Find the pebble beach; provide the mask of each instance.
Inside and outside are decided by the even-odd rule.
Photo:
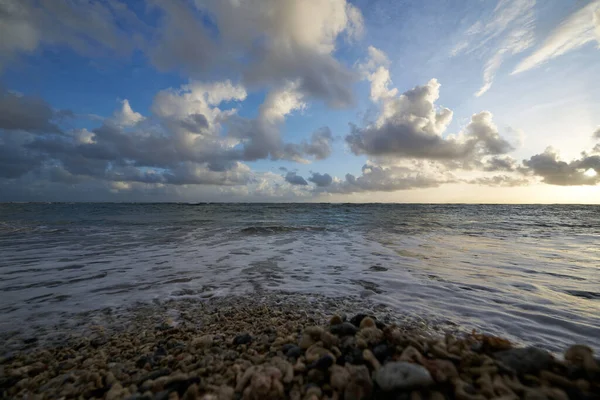
[[[158,305],[140,305],[124,313],[103,312],[98,315],[87,315],[77,329],[47,331],[38,337],[2,337],[7,350],[0,360],[0,392],[3,398],[54,399],[94,398],[99,399],[245,399],[252,400],[275,399],[445,399],[474,400],[497,399],[600,399],[600,365],[591,348],[583,344],[574,344],[559,355],[534,346],[522,347],[488,333],[450,331],[447,327],[426,326],[418,321],[395,317],[387,310],[350,301],[306,298],[280,295],[267,298],[253,297],[168,302]]]

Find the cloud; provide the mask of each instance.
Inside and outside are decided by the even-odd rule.
[[[453,112],[446,108],[440,108],[435,103],[439,96],[440,85],[436,79],[430,80],[426,85],[418,86],[399,95],[397,89],[390,89],[391,82],[387,68],[372,63],[372,54],[370,60],[366,63],[374,73],[366,74],[371,83],[371,98],[380,104],[379,114],[374,122],[362,128],[351,124],[351,132],[345,138],[354,154],[364,154],[372,156],[389,156],[399,158],[412,158],[436,160],[458,161],[467,164],[476,161],[485,156],[504,154],[513,150],[512,145],[501,137],[489,111],[484,111],[473,115],[469,124],[458,135],[442,136],[452,119]]]
[[[475,94],[477,97],[481,96],[491,88],[498,70],[506,59],[522,52],[531,47],[534,42],[535,17],[534,12],[536,0],[499,0],[490,18],[478,21],[465,32],[464,37],[452,50],[451,55],[455,56],[462,54],[479,56],[486,59],[483,72],[483,84]]]
[[[114,113],[111,121],[116,124],[125,127],[132,126],[144,120],[144,117],[139,113],[133,111],[128,100],[126,99],[121,102],[122,108]]]
[[[162,11],[157,32],[152,39],[148,52],[150,59],[157,68],[162,71],[175,70],[180,70],[190,76],[199,76],[215,64],[215,58],[218,58],[218,48],[201,22],[199,21],[202,17],[198,11],[186,1],[180,0],[163,1],[155,0],[150,3]]]
[[[353,100],[351,85],[357,76],[333,57],[338,39],[344,35],[350,41],[362,34],[363,28],[362,16],[359,10],[345,0],[332,0],[324,2],[319,0],[251,0],[242,2],[231,0],[196,1],[194,8],[179,0],[174,2],[155,2],[156,6],[162,9],[161,35],[157,37],[150,49],[151,60],[162,70],[181,70],[191,77],[204,77],[218,65],[229,69],[231,73],[241,72],[247,86],[282,87],[286,82],[296,81],[298,92],[304,96],[322,99],[331,106],[342,107],[351,104]]]
[[[309,184],[308,183],[303,177],[299,176],[296,172],[290,171],[285,175],[285,181],[291,184],[292,185],[300,185],[304,186]]]
[[[247,94],[244,87],[227,80],[209,83],[193,81],[177,89],[169,89],[158,92],[152,102],[150,115],[145,116],[133,110],[128,100],[123,100],[120,107],[98,127],[90,130],[84,129],[61,130],[54,122],[60,120],[67,112],[54,110],[41,99],[4,92],[0,98],[0,133],[2,177],[12,179],[27,179],[32,176],[59,183],[79,184],[92,181],[116,183],[109,190],[129,190],[133,183],[151,185],[209,185],[218,186],[249,185],[256,179],[256,175],[244,162],[267,158],[307,162],[311,159],[323,159],[330,154],[333,137],[329,129],[325,127],[313,132],[309,139],[296,143],[284,143],[280,129],[288,114],[305,106],[295,84],[290,83],[269,93],[254,119],[238,117],[236,108],[226,108],[246,98]],[[295,184],[309,185],[301,176],[289,178]]]
[[[296,81],[301,95],[323,100],[332,107],[344,107],[353,103],[352,83],[357,79],[356,74],[336,59],[334,54],[341,40],[350,43],[360,36],[364,30],[361,12],[346,0],[250,0],[242,2],[235,0],[209,0],[203,1],[181,0],[166,1],[149,0],[150,10],[157,13],[152,26],[142,22],[127,2],[115,0],[108,2],[90,2],[86,0],[62,1],[5,0],[0,5],[0,67],[22,54],[32,53],[42,46],[65,45],[84,55],[97,57],[108,53],[126,55],[137,49],[143,51],[155,67],[161,71],[177,71],[193,79],[205,79],[210,76],[241,75],[246,86],[282,87],[286,82]]]
[[[597,41],[600,45],[599,25],[600,13],[600,0],[594,0],[570,15],[564,20],[553,30],[541,45],[536,49],[534,53],[522,60],[514,69],[513,74],[518,74],[537,67],[552,59],[560,56],[583,46],[593,41]]]
[[[0,1],[0,38],[0,67],[22,54],[32,53],[41,45],[67,45],[77,52],[87,56],[98,56],[106,53],[129,54],[134,48],[143,46],[140,34],[146,31],[146,27],[126,5],[117,1],[91,3],[87,1],[79,0],[69,2],[57,1],[10,0]]]
[[[593,134],[592,137],[596,139],[600,139],[600,127],[598,127]]]
[[[316,160],[322,160],[328,158],[332,151],[332,143],[334,139],[330,129],[327,127],[322,127],[312,133],[310,141],[304,141],[299,144],[290,143],[283,145],[283,153],[276,153],[277,157],[298,162],[305,163],[310,162],[303,157],[311,156]]]
[[[469,180],[465,180],[465,183],[480,185],[484,186],[503,187],[510,187],[525,186],[531,183],[528,179],[521,177],[515,177],[507,175],[498,175],[490,177],[480,177],[473,179]]]
[[[568,163],[560,160],[557,151],[549,146],[543,153],[534,155],[527,160],[523,160],[523,164],[528,168],[532,174],[541,177],[543,182],[548,184],[564,186],[587,185],[597,185],[600,181],[600,155],[587,155],[584,153],[580,159],[574,160]],[[590,170],[594,172],[590,174]]]
[[[318,187],[326,187],[332,184],[333,180],[333,178],[328,174],[327,173],[323,174],[312,172],[311,177],[308,178],[308,181],[312,182]]]
[[[56,123],[64,117],[72,116],[72,112],[65,110],[55,110],[41,98],[21,95],[7,90],[0,87],[0,129],[13,130],[21,130],[33,133],[61,133],[61,130]]]
[[[485,171],[494,171],[492,172],[501,171],[514,171],[518,168],[518,164],[516,160],[509,156],[502,157],[492,157],[488,159],[484,162],[483,169]]]
[[[358,177],[351,174],[346,174],[344,181],[337,180],[321,190],[333,193],[341,193],[346,194],[360,192],[378,192],[376,191],[390,192],[402,190],[437,187],[445,183],[450,183],[454,181],[449,174],[440,174],[436,175],[401,166],[385,166],[368,163],[362,167],[362,174]]]

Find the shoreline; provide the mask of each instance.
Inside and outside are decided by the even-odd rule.
[[[391,398],[484,400],[492,397],[543,399],[600,398],[600,365],[589,348],[580,345],[565,349],[566,360],[541,349],[514,347],[508,340],[488,335],[452,332],[401,316],[390,315],[386,309],[364,303],[357,299],[338,299],[292,296],[287,299],[281,296],[259,296],[209,300],[205,302],[179,300],[162,304],[140,305],[125,313],[104,315],[104,325],[93,324],[99,319],[90,318],[61,342],[28,338],[27,347],[2,355],[0,362],[0,390],[2,397],[35,398],[177,399],[261,399],[278,398],[311,399],[344,399]]]

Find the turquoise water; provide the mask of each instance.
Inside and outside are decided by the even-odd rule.
[[[587,206],[270,204],[1,204],[0,209],[0,331],[29,330],[74,313],[108,307],[119,308],[130,304],[169,298],[204,298],[271,291],[322,295],[336,297],[357,296],[375,304],[383,304],[401,313],[439,323],[496,333],[523,343],[538,343],[554,351],[574,341],[588,343],[600,350],[600,206]]]

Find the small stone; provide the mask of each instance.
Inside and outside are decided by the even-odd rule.
[[[358,328],[354,325],[351,323],[347,322],[343,322],[343,323],[331,326],[330,327],[330,332],[335,335],[342,337],[343,336],[353,336],[358,332]]]
[[[106,375],[105,377],[105,381],[107,386],[112,386],[115,382],[116,384],[117,380],[112,372],[109,371]]]
[[[390,391],[400,389],[402,390],[425,387],[434,383],[430,373],[423,367],[419,365],[401,361],[397,362],[391,362],[384,365],[375,375],[375,380],[383,391]]]
[[[384,363],[388,357],[391,357],[393,350],[386,344],[381,344],[379,345],[374,347],[372,352],[377,359],[380,363]]]
[[[330,325],[338,325],[343,323],[343,322],[342,318],[338,315],[334,315],[330,320]]]
[[[347,364],[359,365],[364,364],[363,351],[357,348],[353,348],[344,355],[344,359]]]
[[[367,314],[359,313],[350,319],[350,323],[357,327],[360,327],[360,324],[364,318],[368,317],[368,315]]]
[[[319,399],[322,395],[322,390],[317,386],[312,386],[307,389],[306,394],[304,398],[307,399]]]
[[[459,375],[457,370],[455,366],[451,361],[439,359],[434,359],[432,360],[426,360],[424,365],[436,382],[443,383],[451,380]]]
[[[372,328],[375,327],[375,322],[372,318],[368,317],[364,317],[366,318],[363,318],[359,325],[360,329],[368,328]]]
[[[321,327],[315,326],[311,326],[304,329],[303,334],[308,335],[314,339],[315,340],[319,340],[321,336],[321,335],[324,331]]]
[[[495,353],[494,353],[493,357],[505,365],[513,370],[518,374],[527,374],[534,373],[540,370],[550,369],[554,361],[554,359],[552,355],[546,351],[533,347],[528,347],[526,348],[516,348]]]
[[[192,346],[196,348],[207,348],[213,345],[213,336],[211,335],[204,335],[194,339],[192,342]]]
[[[381,342],[384,336],[382,331],[375,327],[363,327],[358,333],[357,337],[366,341],[370,345],[375,345]]]
[[[300,347],[296,346],[291,347],[293,348],[288,349],[287,353],[286,351],[286,356],[289,358],[298,358],[303,354],[303,350]]]
[[[123,389],[120,383],[116,382],[118,383],[113,384],[110,390],[106,393],[105,399],[108,400],[115,400],[121,397],[121,393]]]
[[[295,344],[291,343],[286,343],[288,344],[283,344],[281,347],[281,351],[285,354],[286,354],[288,350],[292,348],[297,347]]]
[[[307,374],[307,378],[309,382],[318,383],[322,383],[325,379],[325,372],[319,369],[311,369]]]
[[[306,350],[305,357],[306,357],[306,361],[310,363],[314,362],[327,355],[331,357],[331,358],[335,360],[335,357],[327,350],[317,345],[313,345],[313,346]]]
[[[334,358],[330,355],[325,355],[307,366],[310,369],[316,368],[317,369],[326,370],[331,366],[334,364]]]
[[[364,365],[358,366],[353,366],[351,365],[347,367],[350,374],[349,382],[344,391],[344,400],[361,400],[371,398],[373,384],[371,380],[368,368]]]
[[[234,338],[233,343],[234,345],[238,345],[247,344],[252,342],[252,337],[250,334],[246,333],[245,334],[239,335]]]
[[[323,332],[320,338],[323,343],[325,347],[330,348],[334,346],[337,346],[339,342],[339,338],[331,333],[329,332]]]
[[[219,388],[218,395],[218,400],[232,400],[234,397],[235,393],[234,388],[226,385],[224,385]]]
[[[299,343],[299,347],[302,349],[307,349],[316,343],[316,342],[311,336],[307,334],[303,334]]]
[[[187,389],[183,396],[183,400],[195,400],[198,398],[199,394],[198,385],[196,384],[191,384]]]
[[[350,374],[347,369],[341,366],[337,365],[333,365],[330,370],[330,381],[332,388],[340,392],[344,390],[348,383],[350,378]]]

